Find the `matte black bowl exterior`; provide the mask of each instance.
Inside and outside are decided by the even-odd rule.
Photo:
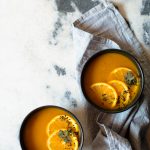
[[[81,136],[80,137],[80,143],[79,150],[82,150],[83,145],[84,141],[84,136],[83,129],[80,122],[79,121],[74,114],[67,110],[61,107],[56,106],[52,105],[47,105],[45,106],[44,106],[37,108],[29,113],[24,119],[21,126],[19,136],[20,143],[22,150],[28,150],[25,148],[25,144],[23,140],[23,131],[27,121],[32,115],[41,110],[47,108],[57,108],[65,111],[71,115],[77,122],[79,126]]]
[[[93,105],[98,109],[104,112],[109,113],[117,113],[125,111],[134,106],[138,103],[136,102],[140,102],[140,98],[141,98],[144,86],[144,74],[140,64],[136,58],[134,56],[127,52],[123,50],[115,49],[108,49],[100,51],[99,51],[90,57],[84,65],[82,70],[80,79],[81,89],[83,93],[83,94],[87,101]],[[108,53],[117,53],[122,54],[129,58],[136,66],[138,70],[140,77],[141,81],[140,79],[140,88],[141,86],[140,90],[132,103],[126,107],[122,109],[113,110],[105,109],[97,105],[93,102],[90,99],[86,93],[84,87],[84,74],[86,70],[86,69],[91,62],[96,58],[101,55],[105,54]]]

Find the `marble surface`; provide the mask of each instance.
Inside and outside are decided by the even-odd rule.
[[[27,114],[34,109],[40,106],[47,105],[57,105],[68,109],[78,117],[85,128],[86,126],[85,115],[87,115],[84,109],[84,104],[87,103],[80,98],[80,93],[79,86],[77,83],[77,75],[76,68],[78,60],[77,54],[73,47],[72,28],[73,28],[72,23],[85,12],[99,3],[98,0],[93,1],[91,0],[18,0],[1,0],[0,3],[0,103],[0,150],[21,150],[19,142],[19,131],[22,121]],[[148,55],[150,55],[150,0],[113,0],[113,2],[118,8],[121,13],[128,21],[133,31],[139,40],[147,50]],[[90,149],[89,145],[85,142],[84,150]],[[96,115],[89,111],[89,115]],[[85,140],[89,136],[85,134],[86,135]]]

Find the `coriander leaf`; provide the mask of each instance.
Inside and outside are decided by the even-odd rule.
[[[125,76],[124,78],[126,83],[129,85],[135,85],[137,83],[137,79],[136,78],[132,73],[131,71],[128,71]]]

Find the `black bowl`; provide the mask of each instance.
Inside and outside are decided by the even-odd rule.
[[[140,98],[141,98],[144,86],[144,74],[140,64],[136,58],[128,52],[123,50],[115,49],[107,49],[105,50],[99,51],[94,54],[88,59],[84,65],[82,70],[80,79],[81,89],[85,98],[89,103],[93,105],[100,110],[107,113],[117,113],[125,111],[130,108],[134,106],[139,102],[140,102]],[[137,95],[131,104],[126,107],[122,109],[111,110],[103,108],[97,105],[93,102],[92,101],[88,96],[86,93],[84,86],[84,74],[86,70],[86,69],[88,66],[93,60],[101,55],[105,54],[108,53],[118,53],[126,56],[127,57],[134,63],[138,70],[141,81],[140,79],[140,89]]]
[[[41,110],[47,108],[57,108],[67,112],[67,113],[71,115],[71,117],[75,119],[79,126],[80,134],[80,141],[79,150],[82,150],[84,140],[84,136],[83,129],[80,122],[79,121],[74,114],[67,110],[61,107],[50,105],[45,105],[47,106],[43,106],[35,109],[28,114],[24,119],[21,126],[19,136],[20,143],[22,150],[27,150],[24,142],[23,135],[24,128],[26,124],[26,123],[31,116]]]

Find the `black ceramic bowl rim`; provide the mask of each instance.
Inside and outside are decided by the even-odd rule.
[[[87,101],[98,109],[103,112],[110,113],[119,113],[127,110],[132,107],[136,105],[140,98],[142,94],[144,87],[144,74],[141,66],[137,59],[132,55],[128,52],[124,50],[118,49],[107,49],[99,51],[94,54],[87,60],[82,69],[80,79],[80,83],[82,92],[84,96]],[[127,57],[135,64],[137,68],[140,75],[141,80],[140,81],[140,90],[137,95],[133,102],[128,106],[122,109],[112,110],[105,109],[97,105],[93,102],[90,99],[86,93],[84,87],[84,75],[86,68],[89,64],[92,61],[97,57],[101,55],[105,54],[107,53],[119,53],[126,56]]]
[[[65,111],[71,115],[77,122],[79,126],[81,134],[80,141],[80,143],[79,150],[82,150],[83,145],[84,141],[84,134],[82,126],[80,122],[75,115],[66,109],[58,106],[50,105],[45,105],[47,106],[42,106],[37,108],[33,110],[25,117],[23,121],[20,129],[19,136],[20,143],[22,150],[28,150],[25,148],[25,144],[23,140],[23,131],[27,121],[32,115],[41,110],[47,108],[57,108]]]

